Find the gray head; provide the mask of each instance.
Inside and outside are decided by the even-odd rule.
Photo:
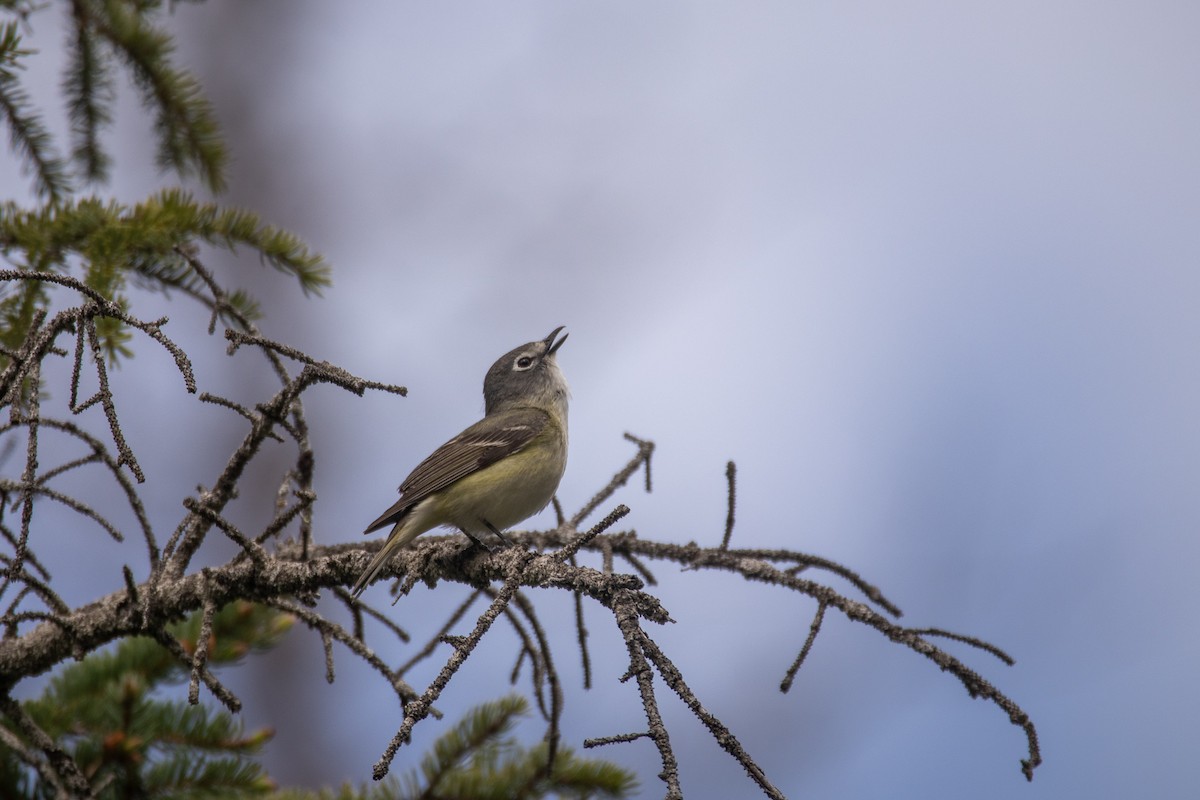
[[[531,406],[544,408],[553,406],[559,409],[564,417],[566,413],[568,387],[556,359],[556,352],[567,339],[568,333],[555,341],[556,336],[564,329],[560,325],[543,340],[530,342],[514,349],[498,359],[487,372],[484,382],[485,414],[516,407]]]

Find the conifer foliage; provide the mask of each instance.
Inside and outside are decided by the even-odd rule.
[[[29,210],[8,199],[0,207],[0,252],[30,272],[68,274],[77,266],[79,281],[122,311],[128,311],[127,286],[131,283],[157,290],[196,293],[204,282],[188,262],[198,243],[232,250],[238,246],[257,251],[266,263],[297,280],[305,292],[318,292],[330,283],[328,265],[293,235],[262,222],[251,212],[196,200],[192,193],[176,188],[165,189],[130,207],[92,194],[76,194],[74,189],[104,183],[111,160],[102,143],[102,133],[112,123],[113,70],[126,65],[156,125],[159,167],[182,178],[194,176],[207,191],[218,192],[224,187],[223,171],[227,157],[212,110],[194,78],[171,64],[172,46],[169,36],[154,24],[162,4],[116,0],[73,0],[68,3],[73,29],[69,66],[63,82],[73,139],[70,158],[61,156],[41,116],[20,81],[25,60],[34,53],[22,44],[21,27],[34,25],[36,14],[52,10],[23,0],[3,2],[11,18],[0,23],[0,116],[43,204]],[[0,345],[15,349],[49,300],[46,283],[27,279],[8,286],[0,300]],[[111,362],[130,354],[128,325],[117,315],[95,316],[98,345]],[[224,298],[234,311],[251,320],[258,318],[258,306],[245,294],[237,291]]]
[[[438,739],[417,768],[399,780],[387,780],[373,787],[345,785],[341,789],[310,792],[292,790],[280,792],[274,800],[438,800],[442,798],[461,800],[537,800],[551,796],[568,800],[598,800],[628,797],[638,785],[629,772],[601,760],[579,758],[568,748],[560,748],[551,766],[545,743],[526,749],[510,733],[517,722],[529,714],[528,702],[520,695],[510,695],[478,706]]]
[[[184,682],[189,672],[160,643],[148,637],[132,637],[105,651],[97,652],[58,672],[40,697],[23,703],[25,714],[83,769],[98,798],[159,797],[258,797],[275,788],[256,758],[272,733],[264,729],[245,734],[234,715],[202,704],[189,705],[172,685]],[[244,601],[226,606],[212,620],[208,657],[213,664],[231,664],[254,650],[272,647],[292,625],[291,616]],[[0,796],[8,798],[55,797],[54,786],[20,764],[13,749],[0,749]],[[196,651],[202,620],[196,615],[169,628],[172,635],[190,652]]]

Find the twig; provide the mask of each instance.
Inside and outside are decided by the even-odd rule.
[[[575,591],[573,595],[573,600],[577,643],[579,647],[581,658],[581,666],[583,674],[583,689],[590,689],[592,685],[591,662],[589,650],[587,643],[589,634],[584,620],[583,597],[581,592]],[[571,566],[577,566],[573,558]]]
[[[580,548],[586,545],[597,536],[609,528],[621,519],[630,513],[630,509],[622,503],[618,506],[603,519],[586,532],[577,536],[554,555],[559,561],[568,561],[573,558]]]
[[[407,674],[412,667],[432,654],[448,633],[462,618],[482,593],[482,590],[476,590],[467,597],[448,618],[447,620],[422,648],[407,661],[396,670],[401,675]]]
[[[559,728],[563,705],[563,698],[561,685],[549,647],[548,639],[531,604],[522,592],[518,591],[514,595],[513,600],[529,622],[536,638],[538,647],[537,654],[541,670],[550,689],[550,709],[546,708],[540,692],[537,693],[540,709],[548,724],[546,739],[548,747],[546,769],[551,770],[557,756],[559,737]]]
[[[198,501],[194,498],[188,497],[183,502],[183,506],[190,512],[213,524],[233,541],[241,547],[243,553],[247,556],[261,569],[266,567],[269,556],[259,543],[250,539],[234,525],[210,508],[202,501]]]
[[[534,556],[530,553],[522,552],[517,554],[516,560],[509,572],[509,576],[489,607],[479,618],[473,631],[457,643],[452,654],[446,664],[421,696],[405,704],[405,716],[399,729],[373,768],[373,779],[380,780],[386,776],[390,763],[401,744],[411,741],[412,728],[428,715],[429,711],[453,676],[462,665],[508,603],[521,584],[521,571],[525,563]]]
[[[0,693],[0,711],[6,716],[31,744],[44,754],[57,779],[51,782],[57,784],[61,782],[72,795],[78,798],[89,798],[94,797],[85,777],[72,757],[44,732],[25,711],[21,704],[6,693]]]
[[[820,630],[825,615],[826,603],[820,602],[811,623],[808,635],[797,657],[786,673],[780,687],[781,693],[787,693],[793,684],[795,676],[802,665],[811,649]]]
[[[399,670],[392,670],[369,648],[342,627],[319,614],[292,601],[274,598],[263,602],[268,605],[293,614],[308,626],[340,643],[382,675],[403,702],[418,697],[416,690],[404,680]]]
[[[58,797],[65,797],[69,795],[57,772],[43,758],[39,758],[20,738],[6,727],[0,725],[0,743],[10,752],[16,755],[18,759],[33,768],[45,783],[54,789]]]
[[[666,799],[671,800],[682,800],[683,795],[680,783],[677,759],[670,742],[670,736],[661,715],[653,686],[653,672],[646,658],[638,616],[632,604],[622,596],[613,605],[613,611],[619,629],[624,637],[630,665],[623,680],[631,677],[636,680],[648,726],[648,731],[636,735],[646,736],[653,741],[659,753],[662,769],[658,777],[667,785]]]
[[[726,472],[727,482],[727,512],[724,535],[720,549],[727,551],[734,527],[735,517],[736,495],[736,464],[731,459],[727,464]]]
[[[738,740],[718,718],[706,709],[685,682],[681,673],[660,649],[654,641],[639,628],[640,645],[665,682],[708,729],[718,744],[740,763],[754,782],[773,800],[785,800],[784,796],[767,778],[763,772],[744,749]]]
[[[197,670],[199,678],[216,698],[231,712],[235,713],[241,710],[241,701],[214,676],[207,666],[202,666]],[[178,640],[164,629],[158,628],[148,632],[161,645],[183,666],[190,669],[195,668],[195,660],[189,656]]]
[[[100,386],[99,394],[103,408],[118,455],[117,463],[127,465],[139,483],[144,483],[145,477],[131,449],[126,441],[117,417],[116,408],[108,381],[107,371],[94,318],[90,316],[84,321]]]
[[[195,705],[199,703],[199,685],[202,673],[207,667],[209,642],[213,634],[213,619],[215,612],[215,607],[211,601],[206,601],[203,607],[200,626],[193,655],[188,698],[190,704]]]
[[[650,458],[654,449],[653,443],[636,438],[627,432],[624,437],[638,445],[638,452],[624,467],[616,473],[606,486],[602,489],[577,512],[571,518],[568,524],[570,528],[574,528],[593,511],[612,496],[617,489],[625,485],[638,468],[644,465],[646,473],[646,491],[650,492]]]
[[[909,629],[911,633],[918,635],[941,637],[964,643],[988,652],[1010,667],[1016,664],[1015,659],[996,646],[975,637],[954,633],[936,628],[925,628],[921,629]]]

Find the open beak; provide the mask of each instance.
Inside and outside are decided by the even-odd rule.
[[[570,335],[565,333],[556,343],[555,338],[566,326],[559,326],[550,333],[543,341],[547,348],[547,355],[553,355],[558,350]]]

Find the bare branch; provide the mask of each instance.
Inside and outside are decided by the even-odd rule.
[[[342,644],[382,675],[402,701],[418,697],[416,690],[404,680],[400,671],[391,669],[369,648],[359,639],[350,634],[341,626],[315,612],[289,600],[277,599],[264,600],[266,604],[294,615],[312,629]],[[346,583],[347,579],[343,578],[341,582]]]
[[[383,754],[372,769],[375,780],[381,780],[387,773],[392,759],[401,744],[411,741],[411,733],[414,726],[428,715],[429,711],[453,676],[504,609],[521,584],[522,572],[526,562],[535,556],[526,552],[518,552],[502,589],[498,591],[491,605],[478,619],[475,627],[469,635],[455,642],[454,651],[447,663],[423,694],[417,699],[406,703],[404,720]]]
[[[581,666],[583,673],[583,688],[590,689],[592,684],[591,661],[587,642],[589,634],[584,621],[583,596],[579,591],[573,593],[574,614],[577,639],[581,657]],[[570,562],[573,567],[577,565],[573,557]]]
[[[124,536],[114,525],[85,503],[69,495],[38,485],[28,490],[27,495],[31,500],[35,497],[45,497],[62,504],[97,523],[115,541],[120,542],[124,541]],[[13,484],[7,481],[0,480],[0,490],[18,490],[22,488],[21,484]],[[41,484],[45,480],[39,479],[36,483]]]
[[[200,628],[197,638],[196,646],[193,655],[188,698],[190,704],[195,705],[199,703],[199,685],[202,674],[207,669],[207,663],[209,643],[213,633],[213,620],[216,610],[211,601],[205,601],[203,608]]]
[[[231,342],[228,351],[231,356],[242,345],[250,344],[273,351],[303,364],[312,370],[319,380],[336,384],[360,396],[368,389],[375,389],[406,397],[408,391],[406,387],[361,379],[326,361],[319,361],[298,350],[258,335],[244,333],[231,329],[226,329],[226,338]]]
[[[568,525],[572,530],[598,507],[612,496],[616,490],[625,485],[638,468],[644,465],[646,477],[646,490],[648,494],[651,488],[650,477],[650,459],[654,449],[654,443],[639,439],[630,434],[626,433],[624,438],[638,445],[638,452],[625,467],[618,471],[604,488],[602,489],[575,514],[570,519]]]
[[[549,647],[548,639],[531,603],[524,594],[518,591],[514,596],[514,601],[528,621],[537,640],[537,649],[530,651],[531,657],[542,673],[550,691],[550,707],[547,708],[541,692],[535,692],[541,712],[548,723],[546,739],[548,745],[547,768],[553,765],[556,757],[559,739],[559,728],[563,707],[563,696],[560,682]],[[535,685],[539,682],[535,679]]]
[[[449,632],[462,618],[473,604],[482,594],[482,590],[476,590],[467,597],[448,618],[438,631],[426,644],[397,670],[401,674],[406,674],[414,666],[434,653],[438,644],[442,643]]]
[[[658,750],[663,770],[658,776],[667,784],[667,800],[682,799],[683,795],[679,777],[678,763],[670,742],[670,736],[661,715],[653,686],[653,672],[647,660],[642,640],[640,624],[633,603],[627,602],[623,596],[612,606],[618,627],[623,635],[630,660],[630,666],[623,679],[635,678],[649,729],[641,735],[651,739]]]
[[[1014,659],[998,647],[975,637],[955,633],[935,628],[925,628],[923,629],[910,629],[910,633],[921,636],[935,636],[950,639],[967,644],[990,653],[1010,667],[1016,663]]]
[[[407,645],[410,636],[383,611],[351,597],[346,588],[382,543],[317,546],[311,534],[316,459],[300,399],[315,384],[333,384],[358,396],[371,389],[404,395],[404,387],[367,380],[265,336],[230,303],[222,288],[188,247],[180,252],[200,279],[181,291],[212,310],[211,331],[219,319],[234,326],[223,331],[231,357],[250,347],[262,354],[278,382],[259,403],[243,404],[205,392],[199,399],[240,416],[248,428],[206,488],[187,498],[161,553],[133,478],[144,478],[122,431],[97,321],[108,316],[130,326],[171,352],[187,392],[198,391],[187,354],[160,331],[165,320],[141,321],[72,277],[0,269],[0,279],[50,282],[78,295],[78,304],[53,315],[36,314],[20,345],[7,348],[0,378],[0,402],[9,405],[9,421],[0,427],[8,452],[25,452],[18,475],[0,475],[0,536],[1,556],[0,710],[25,744],[14,750],[50,783],[82,797],[98,791],[61,747],[33,725],[9,693],[18,682],[127,636],[151,636],[190,674],[188,697],[197,703],[201,682],[232,711],[241,704],[209,670],[212,617],[227,603],[247,599],[293,614],[321,639],[327,680],[334,681],[334,643],[371,666],[403,707],[403,721],[374,768],[376,779],[386,774],[399,747],[411,740],[415,726],[432,715],[460,669],[502,615],[515,633],[513,681],[524,675],[546,721],[547,769],[559,745],[564,693],[538,606],[526,588],[547,590],[537,596],[571,597],[585,689],[593,683],[584,605],[590,602],[610,611],[626,648],[632,678],[645,714],[646,730],[585,740],[585,747],[650,740],[659,754],[667,797],[683,797],[678,763],[653,684],[655,672],[768,797],[783,797],[722,721],[702,704],[677,667],[647,633],[645,625],[673,622],[661,599],[648,592],[660,563],[686,572],[721,571],[817,602],[803,646],[780,684],[788,692],[832,610],[922,656],[960,681],[971,695],[995,703],[1025,734],[1030,754],[1021,767],[1030,778],[1041,759],[1036,731],[1026,712],[977,673],[930,641],[935,636],[982,649],[1011,665],[1009,656],[989,642],[935,628],[907,628],[895,622],[901,611],[874,585],[841,564],[810,554],[778,549],[730,548],[736,512],[736,465],[726,465],[728,496],[723,538],[715,548],[642,538],[633,530],[615,528],[631,511],[621,503],[584,533],[577,528],[643,468],[648,492],[654,443],[626,434],[638,450],[592,498],[571,515],[554,499],[557,526],[549,531],[507,533],[514,546],[488,553],[455,536],[426,535],[388,561],[395,602],[405,599],[418,583],[454,582],[472,590],[432,637],[394,669],[364,643],[367,620],[376,621],[386,636]],[[59,597],[36,552],[36,513],[45,499],[64,504],[119,539],[123,534],[107,507],[94,508],[64,489],[66,479],[95,469],[111,474],[122,490],[111,494],[132,511],[145,539],[150,575],[139,585],[129,565],[112,593],[74,609]],[[239,487],[269,441],[285,445],[293,455],[268,492],[274,514],[252,530],[235,525]],[[45,358],[66,358],[70,364],[66,421],[49,414],[39,392]],[[193,565],[214,528],[239,546],[224,563]],[[191,653],[168,631],[168,623],[194,613],[201,614],[199,637]],[[43,470],[40,461],[60,436],[83,445],[85,453]],[[420,693],[403,679],[416,665],[435,656],[446,658],[433,680]],[[316,602],[325,589],[352,620],[341,625]],[[466,633],[455,633],[481,596],[490,600]],[[93,397],[80,400],[86,367],[99,386]],[[811,577],[827,576],[849,586],[849,596]],[[56,342],[71,336],[74,353]],[[102,430],[99,437],[86,430],[89,420]],[[0,725],[0,742],[14,737]]]
[[[163,628],[155,628],[150,631],[151,635],[184,667],[192,670],[220,702],[230,711],[235,713],[241,710],[242,702],[214,676],[205,664],[198,663],[197,659],[189,655],[177,639]]]
[[[44,758],[40,757],[42,754],[25,746],[21,739],[4,726],[0,726],[0,744],[16,755],[20,760],[37,771],[42,780],[55,789],[57,796],[62,797],[69,796],[67,791],[58,774]]]
[[[732,460],[727,463],[726,474],[728,487],[727,492],[727,512],[724,535],[720,549],[727,551],[733,530],[735,519],[736,493],[736,464]]]
[[[20,704],[6,692],[0,692],[0,710],[33,745],[40,750],[56,776],[51,784],[63,786],[76,798],[90,798],[94,796],[86,778],[72,757],[42,730],[37,725]],[[47,767],[38,767],[38,771],[42,772]],[[22,753],[30,755],[23,747]]]
[[[811,649],[820,630],[823,621],[826,608],[826,603],[818,603],[818,607],[810,626],[809,633],[797,657],[786,673],[780,687],[781,693],[787,693],[790,689],[797,673]]]
[[[706,709],[685,682],[681,673],[645,632],[639,629],[638,634],[640,646],[663,678],[664,682],[678,695],[710,732],[717,743],[740,763],[754,782],[773,800],[783,800],[784,796],[767,778],[764,772],[750,757],[736,738],[717,717]]]
[[[184,500],[183,505],[192,513],[215,525],[231,539],[241,547],[244,554],[248,556],[260,569],[266,566],[268,555],[259,543],[248,538],[234,525],[215,512],[193,498],[189,497]]]
[[[559,551],[555,556],[561,561],[568,561],[574,558],[576,553],[598,535],[609,528],[629,513],[630,509],[622,504],[615,509],[591,529],[583,534],[576,537]]]

